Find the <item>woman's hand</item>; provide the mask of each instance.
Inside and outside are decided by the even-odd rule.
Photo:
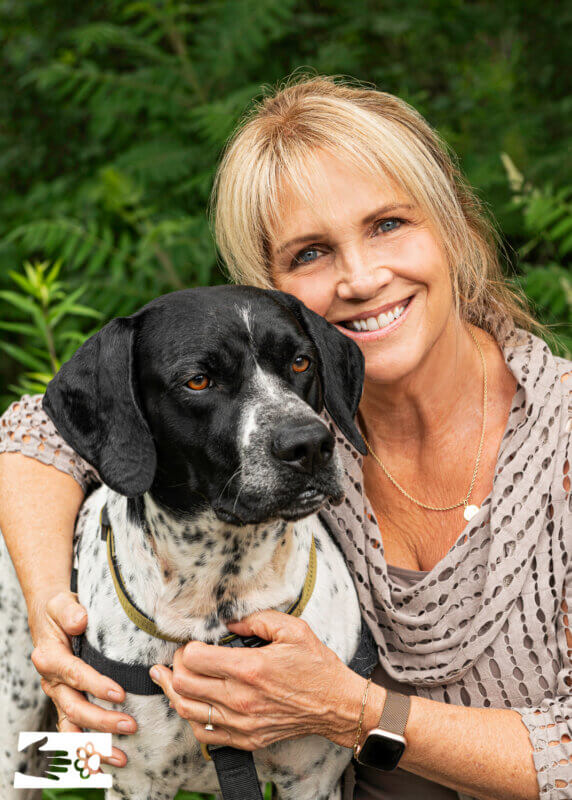
[[[243,635],[256,635],[272,643],[262,648],[229,648],[191,642],[175,652],[172,671],[161,665],[154,666],[152,677],[161,686],[179,715],[188,720],[197,739],[203,743],[231,745],[246,750],[257,750],[279,740],[317,734],[347,747],[352,747],[360,710],[365,681],[350,669],[318,639],[304,621],[273,610],[256,613],[228,626],[231,631]],[[209,704],[213,706],[212,716],[213,732],[204,730],[209,714]]]
[[[41,686],[56,707],[58,716],[58,730],[68,732],[81,732],[83,728],[112,733],[133,733],[137,727],[134,718],[117,711],[106,710],[89,702],[80,692],[86,691],[103,700],[122,702],[125,698],[125,692],[117,683],[99,673],[73,654],[69,637],[83,632],[87,624],[87,613],[74,594],[68,591],[62,591],[48,598],[36,600],[32,611],[29,615],[29,624],[34,646],[31,658],[35,667],[41,676]],[[113,746],[111,756],[101,760],[119,766],[124,766],[127,760],[125,754]]]

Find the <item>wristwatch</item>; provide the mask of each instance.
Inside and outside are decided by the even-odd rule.
[[[357,754],[357,761],[363,765],[385,771],[390,771],[396,768],[405,750],[407,743],[404,734],[409,714],[411,702],[410,697],[393,691],[387,690],[386,700],[377,727],[369,731],[365,740]]]

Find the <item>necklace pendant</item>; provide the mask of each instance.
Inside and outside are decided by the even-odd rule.
[[[465,507],[463,514],[465,520],[469,521],[477,514],[479,510],[479,506],[473,505],[469,505]]]

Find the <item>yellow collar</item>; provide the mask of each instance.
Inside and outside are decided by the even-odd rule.
[[[101,535],[106,541],[108,562],[116,592],[119,600],[126,614],[135,625],[150,635],[168,641],[182,643],[180,639],[174,638],[161,632],[157,627],[154,621],[143,613],[130,598],[122,579],[116,556],[113,531],[107,516],[107,511],[104,505],[100,515]],[[308,567],[305,582],[301,592],[296,601],[284,612],[297,618],[301,615],[314,589],[316,578],[317,558],[315,540],[312,536]],[[228,634],[219,640],[218,645],[226,645],[237,639],[242,638],[235,634]]]

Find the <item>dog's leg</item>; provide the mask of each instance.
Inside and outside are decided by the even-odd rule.
[[[316,736],[306,738],[284,741],[256,753],[255,760],[260,763],[259,774],[265,774],[275,785],[275,795],[277,800],[341,800],[341,788],[340,779],[350,759],[350,751]]]
[[[274,787],[272,800],[341,800],[342,796],[340,781],[338,781],[335,786],[328,787],[322,784],[320,787],[321,781],[311,778],[299,780],[294,787],[283,788]]]
[[[40,678],[30,658],[33,646],[28,626],[26,606],[14,568],[3,538],[0,532],[0,761],[0,797],[4,800],[41,800],[41,790],[32,789],[24,790],[12,788],[15,771],[30,775],[39,775],[36,764],[29,754],[18,751],[19,732],[53,729],[55,710],[50,701],[41,689]]]
[[[140,775],[136,783],[133,784],[123,783],[117,786],[115,780],[113,788],[105,790],[105,800],[173,800],[176,792],[172,791],[164,791],[156,787],[156,782]]]

